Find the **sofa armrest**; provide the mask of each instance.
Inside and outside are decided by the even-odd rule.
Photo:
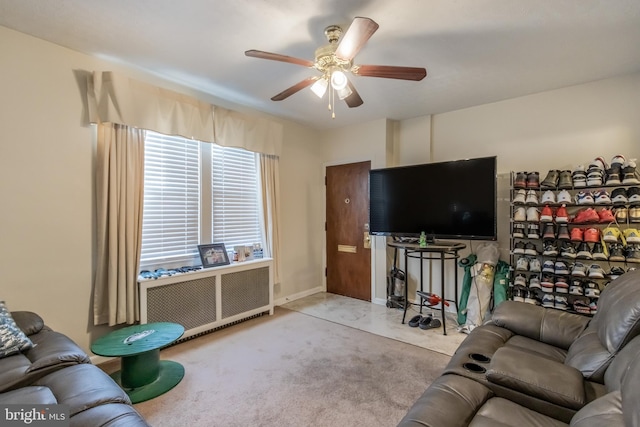
[[[27,311],[15,311],[10,313],[19,328],[28,336],[33,335],[39,332],[43,329],[44,325],[44,321],[40,316],[35,313]]]
[[[497,326],[502,327],[520,335],[567,350],[587,326],[590,321],[589,317],[553,309],[549,309],[539,306],[512,301],[505,301],[494,310],[491,321]]]
[[[563,407],[578,410],[587,403],[585,394],[584,379],[581,372],[570,366],[515,348],[503,347],[496,351],[493,356],[486,374],[487,379],[493,383],[530,396],[538,398]]]
[[[56,368],[81,363],[91,363],[88,356],[78,345],[65,335],[54,331],[43,331],[31,337],[34,344],[34,346],[23,354],[31,361],[31,366],[28,368],[27,373],[32,373],[39,370],[58,369]]]

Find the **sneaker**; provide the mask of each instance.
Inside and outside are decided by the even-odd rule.
[[[587,183],[587,176],[583,165],[578,165],[576,169],[573,171],[572,176],[573,184],[575,188],[581,188],[586,187]]]
[[[608,192],[604,190],[600,190],[593,193],[594,202],[597,204],[610,204],[613,202],[612,201]]]
[[[556,261],[554,265],[554,274],[559,275],[569,275],[570,273],[569,269],[566,263],[562,261]]]
[[[537,208],[535,207],[528,207],[526,211],[526,220],[529,222],[539,222],[539,212]]]
[[[594,300],[592,300],[589,305],[590,313],[590,314],[595,315],[597,312],[597,302]]]
[[[597,213],[599,217],[598,223],[607,223],[614,222],[615,218],[613,212],[610,208],[601,208]]]
[[[514,181],[513,187],[517,189],[525,189],[526,187],[527,176],[527,172],[517,172]]]
[[[555,296],[555,299],[554,308],[566,311],[569,307],[568,301],[566,297],[562,296]]]
[[[569,170],[564,170],[559,173],[558,187],[557,185],[558,190],[559,189],[570,189],[573,187],[572,172]]]
[[[628,209],[625,207],[617,207],[612,211],[614,212],[615,220],[619,223],[627,223],[628,217]]]
[[[513,301],[524,302],[524,292],[522,289],[518,288],[515,288],[513,292]]]
[[[542,289],[541,285],[540,280],[537,276],[532,276],[529,281],[529,288],[532,289]]]
[[[640,207],[636,206],[628,208],[628,218],[629,222],[633,223],[637,223],[640,222]]]
[[[538,254],[537,249],[534,243],[530,242],[525,243],[525,247],[524,251],[525,255],[535,256]]]
[[[594,200],[592,195],[590,192],[586,192],[580,191],[575,196],[575,200],[576,204],[583,205],[587,205],[594,204]]]
[[[525,236],[525,224],[523,223],[514,223],[513,225],[513,229],[512,233],[514,238],[524,238]]]
[[[558,233],[557,238],[560,240],[570,240],[570,235],[568,231],[568,227],[567,224],[559,224],[558,227]]]
[[[577,258],[583,259],[587,259],[589,260],[593,259],[593,256],[590,249],[588,244],[585,242],[581,242],[577,249],[576,259]]]
[[[582,242],[583,240],[583,229],[578,227],[575,227],[571,229],[570,236],[570,240],[574,242]]]
[[[542,209],[540,213],[540,221],[543,222],[552,222],[553,220],[553,210],[547,205],[545,205]]]
[[[573,308],[577,313],[584,314],[591,314],[589,304],[590,304],[589,300],[585,299],[575,299],[573,302]]]
[[[519,189],[514,197],[513,202],[515,204],[524,204],[526,200],[526,196],[527,192],[525,189]]]
[[[630,262],[640,262],[640,245],[638,244],[632,244],[627,246],[626,251],[626,260]]]
[[[587,174],[587,185],[590,186],[599,186],[603,185],[603,182],[604,172],[599,170],[590,170]]]
[[[630,187],[627,191],[628,198],[628,202],[633,204],[634,203],[640,203],[640,187]]]
[[[525,257],[521,257],[517,259],[516,264],[516,268],[514,268],[518,271],[528,271],[529,263],[528,259]]]
[[[585,264],[579,262],[575,262],[577,263],[574,263],[571,271],[571,276],[580,277],[585,277],[587,276],[588,268]]]
[[[541,253],[545,256],[549,256],[553,257],[558,256],[558,251],[556,243],[553,241],[548,241],[543,243],[543,253]]]
[[[535,293],[534,291],[526,290],[524,292],[524,301],[525,303],[537,305],[537,302],[535,298]]]
[[[608,260],[608,257],[604,250],[602,243],[598,241],[594,243],[592,250],[592,255],[594,260]]]
[[[605,277],[605,273],[601,266],[598,264],[592,264],[588,269],[588,277],[591,278],[604,279]]]
[[[607,273],[607,277],[612,280],[614,280],[619,277],[625,273],[625,270],[620,267],[616,266],[611,268],[609,272]]]
[[[624,249],[622,244],[618,243],[614,243],[609,245],[608,251],[609,255],[609,260],[612,261],[624,262],[626,260],[625,253]]]
[[[553,308],[555,304],[555,300],[554,296],[549,294],[545,294],[542,298],[542,306],[545,307],[549,308]]]
[[[566,190],[563,190],[558,193],[557,198],[557,203],[563,203],[567,204],[572,202],[572,197],[570,193]]]
[[[578,279],[574,279],[573,281],[572,279],[571,285],[569,289],[569,294],[573,295],[577,295],[581,296],[584,295],[583,285],[582,281]]]
[[[540,184],[541,188],[548,189],[556,189],[558,184],[560,171],[558,170],[550,170],[547,175],[544,179]]]
[[[514,246],[513,253],[516,254],[524,255],[524,253],[525,243],[522,241],[517,241]]]
[[[612,191],[611,196],[611,200],[613,204],[627,204],[628,202],[627,191],[625,188],[617,188]]]
[[[623,235],[618,227],[606,227],[602,232],[602,241],[609,243],[616,243],[621,241],[624,243],[623,239]]]
[[[544,274],[543,273],[541,282],[542,291],[545,292],[553,292],[554,284],[554,279],[552,275],[548,274]]]
[[[540,228],[539,224],[535,223],[529,223],[528,226],[528,232],[527,237],[530,239],[540,239]]]
[[[577,252],[573,244],[567,241],[566,241],[562,243],[562,248],[561,246],[560,254],[561,256],[566,258],[575,259],[577,255]]]
[[[539,172],[535,171],[533,172],[529,172],[527,175],[526,187],[528,188],[535,189],[540,189]]]
[[[612,157],[610,164],[611,168],[616,167],[619,169],[622,168],[626,160],[624,156],[619,154]]]
[[[591,227],[584,230],[584,241],[587,242],[591,243],[595,243],[600,241],[600,233],[599,229]]]
[[[543,261],[542,272],[547,273],[554,273],[555,271],[555,265],[554,261],[550,260]]]
[[[599,298],[600,294],[600,292],[598,284],[592,281],[588,281],[584,283],[584,294],[586,297],[593,298]]]
[[[620,175],[620,169],[621,168],[612,166],[611,168],[607,169],[606,174],[605,186],[606,185],[619,185],[621,184]]]
[[[529,204],[538,205],[538,198],[536,192],[533,190],[528,190],[526,194],[525,204]]]
[[[538,258],[533,258],[529,260],[529,271],[537,273],[540,273],[541,271],[541,266],[540,262]]]
[[[576,224],[599,223],[600,217],[594,208],[587,208],[577,212],[575,216],[572,221],[572,222]]]
[[[596,169],[602,171],[603,173],[606,169],[610,168],[609,167],[603,157],[600,156],[593,160],[589,165],[588,170],[592,170]]]
[[[627,184],[640,184],[640,180],[638,177],[636,170],[636,159],[630,159],[624,162],[622,169],[623,177],[622,183],[626,185]]]
[[[523,222],[526,221],[526,209],[523,207],[517,207],[514,211],[514,221],[519,221]]]
[[[543,234],[543,239],[547,240],[554,239],[556,238],[555,229],[555,227],[553,223],[546,223],[544,227]]]
[[[526,282],[526,276],[523,274],[517,274],[514,279],[514,285],[517,287],[526,287],[527,283]]]
[[[547,203],[551,204],[555,204],[556,202],[555,194],[552,190],[548,190],[543,193],[543,194],[541,198],[541,203],[543,204],[547,204]]]
[[[627,243],[640,243],[640,233],[637,229],[633,228],[628,228],[623,231],[623,234]]]
[[[568,213],[565,205],[564,204],[557,209],[555,219],[556,223],[568,223],[569,219]]]

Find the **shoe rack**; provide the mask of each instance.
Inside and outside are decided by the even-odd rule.
[[[561,188],[545,188],[540,184],[545,180],[539,174],[528,177],[523,188],[521,172],[511,172],[510,229],[510,299],[591,316],[596,312],[599,293],[621,273],[640,267],[640,244],[627,243],[624,237],[625,230],[640,229],[640,202],[606,200],[617,188],[617,194],[639,191],[640,184],[585,185],[578,188],[564,184]],[[588,205],[589,197],[576,197],[579,193],[602,196]],[[566,223],[556,216],[559,208],[565,209],[567,216]],[[586,270],[575,268],[577,262],[586,266]],[[551,191],[555,199],[550,202],[547,191]],[[582,296],[576,289],[579,282],[582,287]],[[551,208],[551,214],[541,218],[541,212],[549,213]],[[595,248],[598,259],[593,259]],[[561,191],[563,200],[558,202]],[[553,253],[553,245],[557,251],[557,255]],[[575,252],[570,249],[569,245],[574,246]],[[523,201],[522,189],[526,193]],[[585,234],[589,241],[585,242]]]

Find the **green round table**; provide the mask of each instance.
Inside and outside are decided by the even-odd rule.
[[[161,395],[177,385],[184,376],[184,367],[179,363],[160,359],[160,349],[172,343],[182,336],[184,332],[184,326],[175,323],[165,322],[158,322],[127,327],[114,331],[96,340],[91,346],[91,352],[101,356],[121,358],[121,370],[110,375],[126,392],[133,403],[142,402]]]

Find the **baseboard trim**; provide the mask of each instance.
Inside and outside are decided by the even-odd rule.
[[[314,288],[304,291],[278,299],[274,301],[274,305],[280,306],[293,301],[321,292],[325,292],[326,290],[323,286],[319,286]]]
[[[374,298],[373,300],[372,298],[372,303],[378,305],[386,306],[387,300],[382,298]]]

